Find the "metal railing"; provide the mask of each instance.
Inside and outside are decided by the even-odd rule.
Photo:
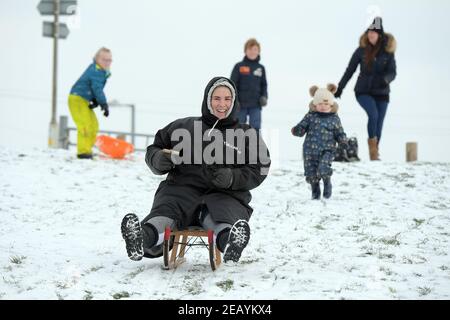
[[[122,138],[129,136],[134,147],[135,151],[145,151],[147,146],[150,144],[150,139],[154,139],[154,134],[150,134],[138,133],[135,132],[135,104],[123,104],[113,101],[109,103],[110,106],[119,107],[129,107],[131,110],[131,132],[120,131],[104,130],[99,130],[98,133],[110,135],[115,135]],[[71,146],[75,146],[77,144],[71,142],[70,137],[70,132],[75,132],[78,130],[76,128],[68,126],[68,116],[60,116],[59,127],[59,134],[58,145],[60,148],[67,149]],[[144,148],[138,148],[136,145],[136,138],[145,138],[145,143]]]

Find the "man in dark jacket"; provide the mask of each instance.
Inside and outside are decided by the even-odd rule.
[[[249,39],[244,46],[245,56],[243,60],[235,65],[232,71],[231,80],[235,83],[237,88],[240,107],[239,114],[239,121],[242,123],[247,123],[247,115],[249,118],[249,122],[250,126],[258,130],[261,128],[261,111],[262,107],[266,106],[268,97],[267,88],[266,72],[264,66],[259,63],[260,59],[260,45],[256,39]]]
[[[358,102],[368,115],[368,122],[367,126],[368,134],[368,143],[370,160],[379,160],[379,144],[381,137],[384,119],[386,114],[390,98],[390,84],[396,77],[396,62],[394,54],[396,47],[396,41],[392,34],[385,33],[381,18],[377,17],[362,36],[360,37],[359,46],[353,54],[346,70],[339,83],[335,97],[340,98],[345,87],[360,64],[360,73],[357,80],[354,91]]]
[[[258,131],[244,124],[239,124],[236,118],[238,104],[235,85],[228,79],[221,77],[216,77],[209,82],[205,90],[201,117],[190,117],[176,120],[157,132],[154,143],[147,148],[146,163],[154,174],[161,175],[168,174],[166,180],[162,181],[156,191],[152,209],[150,213],[141,223],[135,214],[127,214],[122,221],[122,235],[125,240],[128,254],[132,260],[139,260],[144,256],[150,258],[161,256],[163,236],[166,226],[178,230],[195,225],[214,230],[217,246],[224,254],[224,261],[238,261],[243,250],[249,241],[250,229],[247,222],[252,214],[252,209],[249,205],[251,198],[250,190],[257,187],[266,177],[270,164],[267,148]]]

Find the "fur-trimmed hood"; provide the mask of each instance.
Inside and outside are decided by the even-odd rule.
[[[335,101],[331,108],[331,112],[329,113],[337,113],[339,109],[339,107],[337,103]],[[314,102],[312,100],[309,105],[309,110],[312,112],[317,112],[316,106],[312,103]]]
[[[393,35],[389,33],[385,33],[383,41],[385,42],[384,47],[386,52],[391,54],[395,52],[397,47],[397,43],[396,40]],[[366,48],[369,42],[367,32],[365,32],[365,33],[361,35],[359,42],[360,47],[362,48]]]

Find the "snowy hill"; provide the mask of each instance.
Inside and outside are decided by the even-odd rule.
[[[135,211],[142,219],[150,210],[154,193],[162,177],[153,176],[145,164],[141,153],[126,161],[103,159],[80,161],[70,151],[37,149],[17,150],[1,148],[0,153],[0,277],[0,299],[111,299],[115,298],[152,299],[450,299],[450,163],[378,163],[334,164],[333,197],[327,201],[310,201],[310,191],[303,178],[303,165],[300,161],[284,162],[280,169],[274,169],[261,187],[253,191],[252,237],[238,264],[222,265],[214,274],[210,269],[206,250],[194,247],[187,255],[187,261],[175,271],[161,270],[162,259],[145,259],[137,263],[128,259],[120,232],[120,222],[124,214]]]

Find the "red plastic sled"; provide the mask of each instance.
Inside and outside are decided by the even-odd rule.
[[[96,145],[100,150],[100,151],[114,159],[122,159],[128,154],[134,152],[134,146],[126,141],[117,139],[109,136],[101,135],[96,137]]]

